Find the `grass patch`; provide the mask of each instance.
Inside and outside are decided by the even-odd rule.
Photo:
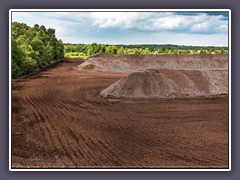
[[[66,53],[65,52],[64,57],[71,58],[78,58],[87,59],[89,56],[85,54],[77,52],[69,52],[71,53]]]

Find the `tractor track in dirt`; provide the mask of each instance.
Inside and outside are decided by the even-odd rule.
[[[99,167],[122,168],[133,167],[184,168],[188,167],[197,168],[228,168],[228,95],[203,98],[171,99],[127,100],[120,99],[114,102],[100,96],[99,92],[128,74],[123,72],[105,72],[82,70],[74,70],[79,65],[85,61],[79,59],[66,59],[40,72],[12,82],[12,168],[66,168],[90,168]]]

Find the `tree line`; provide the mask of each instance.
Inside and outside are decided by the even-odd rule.
[[[66,57],[77,56],[87,57],[99,52],[102,52],[116,54],[169,54],[228,54],[228,48],[226,47],[201,46],[190,46],[168,45],[144,45],[146,44],[140,45],[115,45],[101,44],[94,43],[90,44],[64,44],[64,49],[65,55]]]
[[[204,50],[211,49],[218,49],[218,50],[222,49],[226,50],[229,48],[227,47],[223,47],[207,46],[199,46],[183,45],[166,44],[138,44],[134,45],[117,45],[120,46],[130,48],[150,48],[148,49],[153,50],[159,48],[165,49],[169,49],[172,48],[170,49],[186,50],[193,50],[206,49]]]
[[[86,58],[96,53],[101,52],[116,54],[184,54],[228,54],[228,47],[198,46],[183,46],[166,44],[164,45],[145,44],[135,45],[114,45],[93,43],[89,44],[63,44],[63,42],[55,37],[55,29],[51,28],[46,29],[46,26],[36,24],[32,27],[29,26],[23,23],[16,22],[12,22],[12,78],[17,78],[21,76],[26,75],[37,70],[49,65],[59,60],[64,57],[81,57]]]
[[[25,75],[49,65],[54,62],[64,57],[64,47],[63,42],[55,37],[55,29],[50,28],[46,29],[46,27],[42,25],[35,24],[32,28],[24,23],[12,22],[12,30],[11,28],[12,34],[12,78],[16,78]]]

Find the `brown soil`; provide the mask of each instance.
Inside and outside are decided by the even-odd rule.
[[[107,99],[100,96],[101,91],[126,75],[125,73],[88,71],[84,70],[80,71],[73,69],[83,62],[81,59],[67,59],[61,63],[34,75],[12,82],[12,168],[32,168],[41,167],[62,168],[113,167],[117,168],[136,167],[181,168],[228,168],[228,96],[209,98],[197,98],[165,100],[121,100]]]

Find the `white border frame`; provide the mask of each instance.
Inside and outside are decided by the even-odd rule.
[[[9,171],[231,171],[231,10],[229,9],[10,9],[9,12]],[[228,17],[228,40],[229,54],[228,75],[229,79],[228,80],[229,86],[228,84],[229,92],[229,107],[228,111],[229,115],[229,127],[228,131],[229,135],[229,149],[228,153],[229,155],[228,159],[229,163],[229,169],[213,169],[215,168],[209,169],[194,168],[188,169],[187,168],[181,169],[182,168],[176,169],[163,169],[165,168],[159,169],[156,168],[152,169],[136,169],[132,168],[126,169],[107,169],[109,168],[100,169],[96,168],[92,169],[74,169],[70,168],[64,169],[65,168],[53,169],[48,168],[46,169],[42,168],[36,169],[38,168],[30,169],[20,169],[12,168],[12,160],[11,137],[11,125],[12,101],[11,97],[12,87],[11,88],[12,82],[12,65],[11,60],[12,62],[11,49],[11,36],[12,12],[35,12],[33,11],[43,12],[49,11],[56,12],[91,12],[96,11],[94,12],[120,11],[129,12],[133,11],[146,12],[166,12],[170,11],[174,12],[202,12],[200,11],[209,12],[228,12],[229,16]]]

